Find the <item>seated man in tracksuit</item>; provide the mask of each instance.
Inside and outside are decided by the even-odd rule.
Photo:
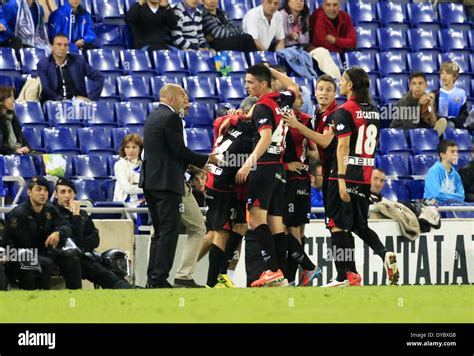
[[[98,231],[89,215],[83,210],[81,210],[78,202],[74,201],[76,190],[72,181],[61,177],[56,184],[56,193],[57,199],[55,204],[58,211],[59,215],[69,222],[72,230],[72,238],[77,245],[84,253],[91,251],[99,246],[100,240]],[[84,254],[81,258],[82,277],[103,288],[110,289],[129,289],[134,288],[133,286],[97,261],[92,257]]]

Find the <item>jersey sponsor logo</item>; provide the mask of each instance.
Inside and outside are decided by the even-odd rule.
[[[367,166],[374,166],[374,158],[366,158],[360,157],[348,156],[347,159],[347,163],[348,165]]]
[[[309,195],[308,191],[305,189],[297,189],[296,193],[298,194],[296,195],[301,195],[305,196]]]
[[[273,154],[281,154],[283,150],[283,148],[281,147],[274,146],[270,145],[267,150],[268,153]]]

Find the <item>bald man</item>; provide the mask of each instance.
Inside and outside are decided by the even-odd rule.
[[[147,286],[149,288],[173,288],[167,280],[173,264],[178,238],[182,199],[184,193],[183,178],[185,171],[189,164],[202,168],[206,163],[219,164],[215,154],[209,156],[196,153],[186,147],[184,137],[183,125],[181,117],[187,98],[185,91],[180,86],[173,84],[166,84],[160,91],[160,104],[158,108],[149,114],[144,126],[144,157],[139,186],[144,189],[144,194],[151,216],[155,232],[151,239]]]

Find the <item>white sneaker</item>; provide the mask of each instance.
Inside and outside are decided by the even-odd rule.
[[[322,288],[337,287],[349,287],[350,285],[349,280],[347,280],[347,279],[341,282],[340,282],[335,279],[329,283],[321,286]]]
[[[385,254],[384,265],[390,285],[396,285],[398,284],[399,276],[399,270],[398,268],[396,254],[393,252],[388,252]]]

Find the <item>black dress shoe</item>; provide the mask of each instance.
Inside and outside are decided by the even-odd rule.
[[[163,281],[165,282],[151,283],[147,283],[145,288],[149,289],[166,288],[173,288],[173,286],[167,281]]]
[[[177,277],[174,281],[174,288],[204,288],[204,286],[198,284],[192,279],[188,280],[182,279],[177,279]]]

